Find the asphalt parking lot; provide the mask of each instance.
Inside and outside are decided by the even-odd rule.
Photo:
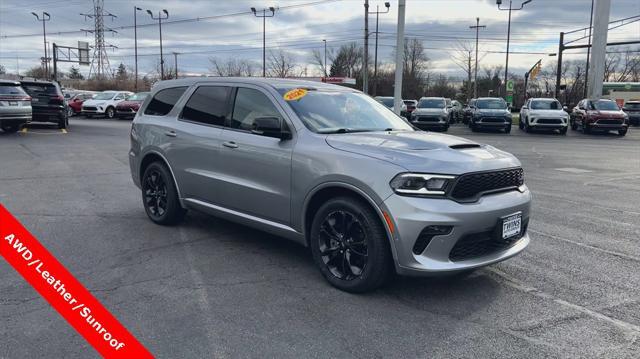
[[[464,276],[440,278],[397,278],[383,290],[364,295],[345,294],[329,286],[317,271],[307,250],[286,240],[225,221],[191,212],[180,227],[159,227],[146,218],[138,190],[131,181],[127,161],[129,121],[72,119],[67,133],[42,125],[17,134],[0,134],[0,201],[157,357],[382,357],[401,358],[456,357],[476,358],[589,357],[637,358],[640,351],[640,176],[640,128],[632,128],[626,137],[580,134],[526,134],[514,127],[512,133],[473,133],[465,127],[451,127],[450,132],[512,152],[523,162],[527,183],[534,195],[529,248],[518,257]],[[0,260],[0,357],[90,357],[98,354],[5,262]]]

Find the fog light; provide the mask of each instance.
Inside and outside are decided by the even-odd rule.
[[[424,228],[419,235],[413,247],[413,254],[421,254],[426,248],[433,238],[438,235],[446,235],[451,233],[453,226],[431,225]]]

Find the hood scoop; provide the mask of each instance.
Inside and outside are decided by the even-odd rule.
[[[470,143],[462,143],[458,144],[450,145],[449,148],[457,150],[470,149],[474,148],[478,148],[482,147],[478,144]]]

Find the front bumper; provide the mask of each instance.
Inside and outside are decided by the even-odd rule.
[[[135,117],[137,112],[132,110],[133,109],[128,109],[116,108],[116,117],[121,118],[133,118]]]
[[[8,113],[4,113],[0,112],[0,124],[9,125],[15,124],[20,125],[27,124],[31,122],[32,118],[32,113],[30,109],[26,111],[19,111],[21,112],[16,111]]]
[[[591,129],[595,130],[612,131],[623,130],[628,128],[628,124],[622,120],[596,120],[598,121],[592,122],[588,125]]]
[[[512,120],[503,119],[497,118],[478,118],[476,119],[472,119],[473,124],[479,128],[504,128],[512,125]]]
[[[446,129],[449,125],[448,118],[437,117],[433,116],[415,116],[410,119],[410,123],[419,128],[424,129]]]
[[[460,271],[484,266],[505,260],[521,252],[528,244],[530,240],[526,232],[526,227],[529,219],[531,195],[527,188],[522,192],[516,190],[483,196],[476,203],[459,203],[446,199],[421,198],[392,195],[384,201],[383,205],[393,219],[395,227],[393,237],[394,255],[396,259],[396,269],[399,274],[410,275],[428,275]],[[501,218],[521,212],[523,231],[520,238],[496,250],[481,253],[477,256],[472,255],[462,260],[451,260],[452,252],[458,241],[468,238],[472,235],[493,231]],[[414,253],[414,246],[423,229],[428,226],[451,226],[451,230],[448,234],[434,236],[424,250],[418,254]]]

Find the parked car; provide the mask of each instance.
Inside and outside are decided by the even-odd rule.
[[[32,122],[41,122],[57,124],[58,128],[63,129],[68,127],[67,105],[59,85],[57,83],[48,81],[20,81],[22,88],[31,96],[32,118]]]
[[[476,99],[469,125],[472,131],[476,132],[481,129],[503,129],[506,133],[510,133],[512,122],[512,116],[508,105],[504,99],[493,97],[485,97]]]
[[[422,97],[418,102],[417,108],[412,113],[410,121],[413,125],[421,129],[429,129],[447,131],[450,125],[449,120],[449,110],[448,110],[445,98],[441,97]]]
[[[146,98],[150,92],[139,92],[132,95],[125,100],[117,104],[116,109],[116,117],[124,119],[133,119],[135,116],[139,108]]]
[[[640,100],[629,100],[631,101],[626,101],[622,109],[627,115],[629,120],[629,124],[636,126],[640,125]]]
[[[405,113],[401,113],[401,115],[408,119],[410,119],[411,113],[416,109],[418,101],[416,100],[403,100],[403,102],[406,107],[406,111],[403,112]]]
[[[569,121],[569,117],[558,100],[551,98],[529,98],[520,109],[519,118],[519,128],[529,132],[536,129],[547,130],[558,130],[560,134],[565,135],[567,132]]]
[[[475,107],[475,103],[476,99],[471,99],[463,109],[463,122],[464,124],[468,124],[473,114],[473,111]]]
[[[622,111],[615,101],[607,99],[594,100],[588,99],[582,99],[572,111],[570,122],[572,130],[582,129],[583,133],[588,134],[594,131],[602,131],[606,132],[613,131],[617,131],[620,136],[625,136],[628,129],[628,115]]]
[[[32,115],[31,98],[21,87],[20,82],[4,80],[0,80],[0,128],[5,132],[10,133],[17,132],[23,126],[31,121]]]
[[[431,275],[465,271],[502,261],[519,253],[528,245],[527,225],[529,220],[531,195],[525,184],[520,162],[511,154],[458,137],[418,131],[363,92],[335,85],[288,79],[262,78],[190,78],[158,82],[132,122],[129,157],[133,181],[140,188],[143,206],[149,219],[158,224],[167,225],[179,223],[188,209],[206,212],[283,236],[310,247],[313,259],[328,282],[344,291],[363,292],[382,286],[394,271],[404,275]]]
[[[81,113],[82,111],[82,105],[86,100],[91,99],[96,95],[92,92],[83,92],[81,93],[77,93],[70,98],[67,102],[68,106],[68,117],[71,117]]]
[[[121,102],[126,100],[128,96],[132,95],[132,92],[124,91],[105,91],[95,95],[92,99],[86,100],[82,105],[82,114],[90,118],[94,116],[103,116],[110,119],[115,117],[116,111],[116,106]]]
[[[391,110],[394,111],[394,99],[393,97],[381,96],[376,96],[375,99],[382,104]],[[406,113],[407,107],[403,102],[401,105],[402,107],[400,113]]]

